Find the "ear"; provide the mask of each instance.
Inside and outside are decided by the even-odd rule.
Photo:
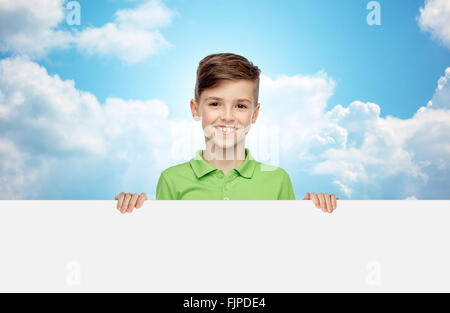
[[[252,123],[255,123],[259,113],[260,104],[258,101],[257,105],[254,110],[252,117]]]
[[[198,103],[194,100],[196,99],[191,99],[190,104],[192,115],[194,119],[194,120],[199,121],[200,119],[200,111],[198,105]]]

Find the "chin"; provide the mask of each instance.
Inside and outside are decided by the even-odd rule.
[[[240,142],[235,142],[233,137],[224,141],[223,138],[216,138],[220,140],[218,140],[217,141],[215,137],[214,142],[214,143],[216,146],[217,147],[225,150],[226,149],[231,149],[236,146]]]
[[[223,149],[230,149],[235,145],[231,142],[216,142],[214,143],[216,147]]]

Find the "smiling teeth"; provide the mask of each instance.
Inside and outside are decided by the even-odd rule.
[[[220,129],[224,132],[231,132],[236,130],[236,128],[231,128],[219,127],[219,129]]]

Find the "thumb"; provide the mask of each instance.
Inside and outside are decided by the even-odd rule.
[[[307,192],[303,200],[310,200],[310,194],[311,193]]]

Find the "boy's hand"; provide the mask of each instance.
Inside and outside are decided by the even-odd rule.
[[[141,208],[145,200],[147,200],[147,197],[145,193],[141,193],[141,195],[121,192],[123,193],[121,193],[115,197],[115,200],[118,200],[117,207],[118,210],[123,214],[127,213],[132,213],[134,208],[138,208],[137,209]]]
[[[337,208],[337,200],[340,198],[335,195],[336,194],[321,193],[317,194],[313,192],[311,195],[308,191],[303,200],[312,200],[314,204],[317,208],[321,208],[323,212],[333,213],[332,212]]]

